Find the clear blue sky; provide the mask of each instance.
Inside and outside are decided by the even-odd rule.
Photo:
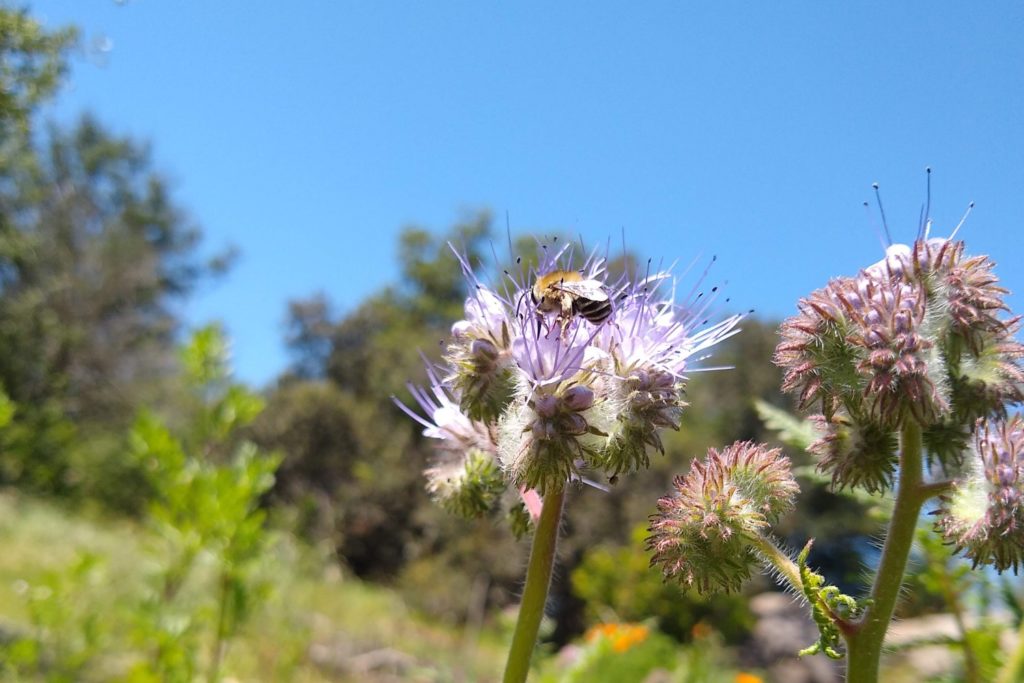
[[[727,281],[733,303],[777,318],[792,313],[798,296],[881,258],[881,248],[860,205],[877,179],[895,241],[911,241],[925,194],[925,166],[933,166],[933,214],[939,235],[947,234],[971,199],[978,205],[962,233],[971,251],[992,253],[1007,287],[1023,292],[1024,166],[1024,2],[644,2],[254,2],[250,0],[35,0],[31,10],[50,24],[78,23],[92,49],[76,60],[72,79],[52,114],[63,119],[89,108],[117,131],[152,140],[157,164],[174,180],[177,197],[204,228],[210,252],[230,242],[242,249],[242,260],[226,280],[201,292],[185,309],[190,321],[224,320],[233,337],[239,376],[260,385],[285,366],[282,327],[287,300],[324,290],[342,313],[396,276],[395,237],[410,222],[442,231],[468,209],[488,207],[501,217],[508,210],[514,231],[565,230],[601,242],[625,229],[629,245],[641,255],[688,261],[698,253],[719,255],[712,278]]]

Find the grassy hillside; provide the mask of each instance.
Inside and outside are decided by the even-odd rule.
[[[147,645],[133,640],[132,621],[144,592],[150,545],[159,542],[149,531],[128,523],[68,512],[49,503],[8,492],[0,493],[0,659],[7,680],[65,679],[55,658],[82,663],[76,675],[87,679],[131,678],[131,663],[146,654]],[[493,627],[465,628],[427,622],[410,611],[396,592],[346,577],[316,555],[284,535],[277,539],[273,560],[259,569],[272,577],[271,596],[239,637],[230,644],[223,670],[226,679],[250,681],[486,681],[498,679],[503,664],[505,637]],[[33,667],[17,667],[17,663],[35,655],[45,675],[30,672]],[[29,640],[44,643],[40,652],[32,653]]]

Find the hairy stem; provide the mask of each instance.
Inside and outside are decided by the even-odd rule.
[[[526,680],[546,601],[554,562],[559,526],[566,492],[564,488],[556,492],[550,492],[545,496],[540,516],[537,522],[528,566],[525,586],[517,621],[503,679],[504,683],[522,683]]]
[[[796,595],[802,595],[802,582],[797,564],[773,543],[771,539],[761,536],[751,539],[754,546],[789,585]]]
[[[768,564],[777,571],[789,586],[795,595],[804,595],[803,580],[801,576],[799,566],[768,537],[758,536],[752,540],[753,545],[764,557]],[[829,615],[840,631],[845,634],[853,629],[851,622],[834,613],[829,605],[819,598],[818,604],[825,613]]]
[[[916,526],[921,507],[929,495],[923,484],[921,428],[914,420],[908,419],[901,433],[899,482],[896,498],[871,596],[872,601],[857,629],[847,634],[847,683],[877,683],[883,641],[892,618],[912,545]]]

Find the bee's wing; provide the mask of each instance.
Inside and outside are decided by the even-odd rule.
[[[596,280],[583,280],[579,281],[562,281],[552,285],[556,290],[563,291],[593,301],[605,301],[609,298],[602,283]]]

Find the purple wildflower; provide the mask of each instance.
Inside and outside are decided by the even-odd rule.
[[[500,290],[480,281],[466,260],[459,256],[472,293],[466,300],[464,319],[455,323],[444,354],[445,369],[440,378],[431,373],[432,394],[414,392],[430,421],[417,417],[426,427],[425,435],[438,437],[441,451],[483,453],[495,458],[508,482],[518,489],[558,490],[588,467],[601,470],[609,477],[648,465],[647,448],[663,449],[658,432],[664,428],[678,429],[683,406],[683,376],[713,345],[735,333],[739,315],[706,327],[707,305],[698,297],[687,306],[675,304],[671,291],[672,277],[663,272],[633,284],[624,278],[608,283],[603,259],[593,255],[574,267],[571,245],[556,250],[541,248],[539,264],[522,283],[511,278]],[[588,282],[611,305],[603,307],[604,317],[578,314],[568,315],[566,305],[540,307],[531,287],[538,277],[561,270]],[[433,493],[443,488],[437,481],[452,482],[451,467],[465,469],[463,460],[443,458],[427,472]]]

